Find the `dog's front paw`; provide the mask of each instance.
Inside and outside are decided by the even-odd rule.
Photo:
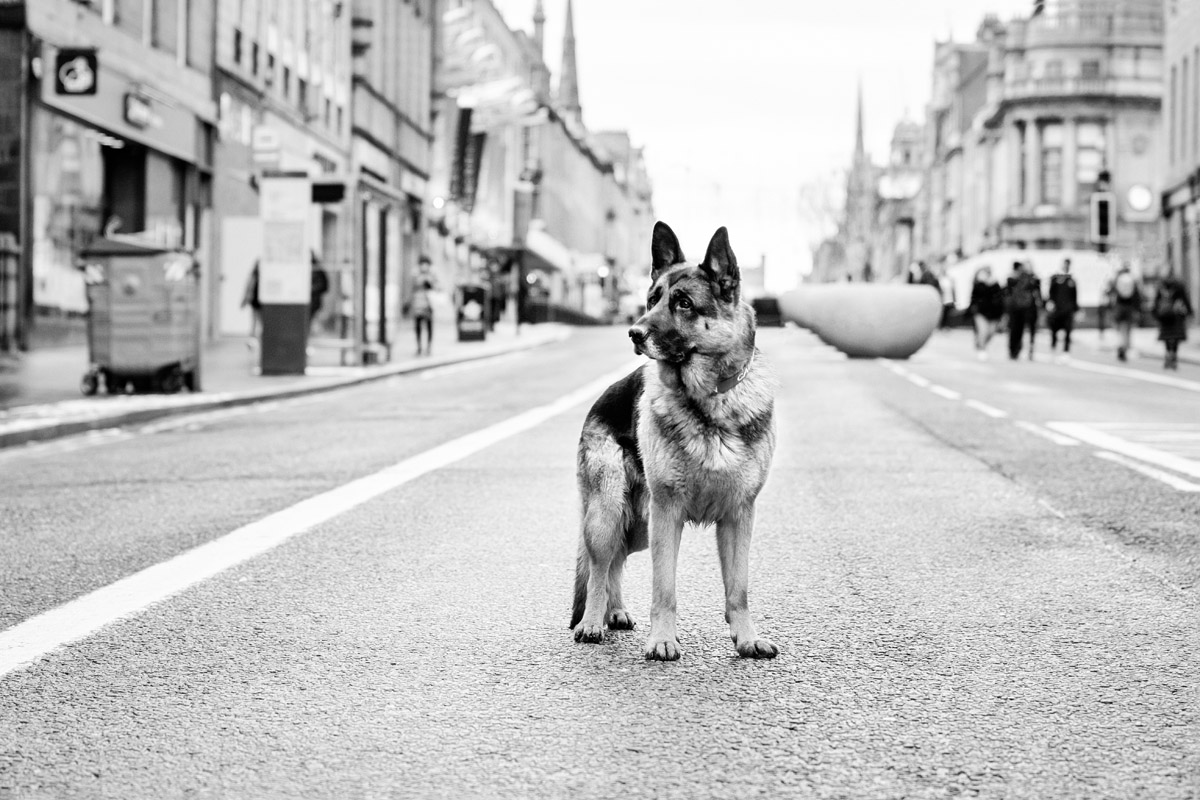
[[[623,608],[610,612],[606,621],[607,627],[611,630],[633,630],[635,627],[635,623],[632,617]]]
[[[598,643],[602,642],[604,634],[604,630],[602,625],[589,624],[582,622],[576,626],[574,633],[574,638],[577,643]]]
[[[759,637],[754,637],[739,641],[735,641],[735,646],[739,656],[744,658],[769,659],[776,657],[780,650],[774,643],[767,639]]]
[[[671,661],[678,660],[681,654],[681,650],[678,641],[674,639],[657,638],[651,637],[646,643],[644,652],[646,660]]]

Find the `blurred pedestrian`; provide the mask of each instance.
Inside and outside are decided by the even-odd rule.
[[[989,343],[995,334],[1000,320],[1004,313],[1004,296],[1003,291],[989,266],[983,266],[976,273],[973,284],[969,308],[974,324],[976,353],[979,360],[988,359],[987,348]]]
[[[949,328],[953,321],[956,302],[956,296],[953,281],[946,273],[945,267],[942,267],[937,277],[939,290],[942,301],[942,313],[939,325],[942,329]]]
[[[1032,360],[1034,356],[1034,344],[1039,313],[1044,303],[1040,283],[1036,277],[1023,261],[1014,261],[1013,270],[1006,282],[1004,292],[1006,313],[1008,317],[1009,354],[1011,360],[1017,360],[1022,349],[1025,330],[1029,330],[1029,344],[1028,357]]]
[[[251,311],[251,329],[249,334],[250,338],[247,342],[247,346],[252,348],[258,334],[261,324],[261,303],[259,297],[259,261],[255,260],[246,282],[240,307],[249,307]]]
[[[420,271],[416,278],[413,296],[408,306],[413,318],[417,346],[416,355],[431,355],[433,316],[432,294],[435,289],[435,282],[430,271],[431,262],[427,256],[421,256],[419,261]]]
[[[311,271],[310,280],[309,325],[313,324],[322,306],[324,296],[328,292],[330,284],[328,274],[324,269],[315,252],[310,251],[310,259]]]
[[[1187,339],[1187,318],[1194,314],[1194,310],[1184,285],[1172,272],[1162,279],[1155,299],[1154,312],[1159,328],[1158,339],[1164,343],[1165,348],[1164,369],[1178,369],[1178,344]]]
[[[1112,281],[1113,311],[1113,318],[1118,334],[1117,359],[1123,362],[1127,360],[1128,354],[1132,347],[1132,329],[1137,322],[1143,307],[1143,294],[1139,282],[1127,263],[1123,263]]]
[[[1048,290],[1047,321],[1051,336],[1051,351],[1056,353],[1059,333],[1062,332],[1064,360],[1069,355],[1075,318],[1079,308],[1076,282],[1070,273],[1071,262],[1068,258],[1063,260],[1061,271],[1051,277]]]

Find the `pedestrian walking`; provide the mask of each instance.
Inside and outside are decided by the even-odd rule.
[[[1139,282],[1127,263],[1123,263],[1113,279],[1112,285],[1113,307],[1113,321],[1118,333],[1117,357],[1119,361],[1125,362],[1132,347],[1132,329],[1137,322],[1143,307],[1143,294]]]
[[[428,271],[430,260],[422,255],[420,263],[423,271],[417,277],[413,296],[408,307],[413,317],[417,348],[416,355],[430,355],[432,343],[433,315],[432,294],[435,288],[435,283],[432,276]]]
[[[1048,290],[1047,311],[1047,321],[1051,336],[1051,351],[1055,354],[1058,344],[1058,338],[1061,331],[1063,342],[1063,358],[1069,356],[1075,318],[1079,308],[1076,282],[1070,273],[1071,263],[1069,258],[1063,261],[1061,271],[1051,277]]]
[[[969,310],[974,324],[976,353],[979,360],[988,360],[987,350],[988,344],[995,334],[1005,309],[1004,293],[989,266],[983,266],[976,273],[972,288]]]
[[[1178,345],[1187,339],[1187,319],[1195,313],[1184,284],[1171,272],[1161,282],[1155,299],[1154,312],[1159,328],[1158,339],[1165,345],[1164,369],[1178,370]]]
[[[1028,357],[1032,360],[1034,356],[1034,345],[1038,316],[1044,304],[1040,282],[1024,262],[1014,261],[1012,275],[1007,279],[1004,291],[1005,305],[1008,321],[1009,351],[1010,359],[1017,360],[1022,349],[1025,330],[1029,330],[1029,344]]]
[[[944,266],[937,277],[939,290],[942,301],[942,312],[939,327],[943,329],[949,328],[953,322],[956,303],[956,296],[953,281],[946,273]]]
[[[261,323],[261,303],[259,297],[259,263],[256,259],[248,276],[240,306],[244,308],[249,307],[251,311],[251,329],[249,334],[250,338],[247,342],[247,347],[252,348],[257,338]]]
[[[309,320],[310,328],[322,306],[324,297],[328,291],[330,284],[328,274],[323,268],[315,252],[310,251],[310,262],[311,266],[310,285]]]

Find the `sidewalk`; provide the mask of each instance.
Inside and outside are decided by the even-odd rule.
[[[1092,351],[1109,353],[1115,361],[1118,338],[1117,332],[1111,328],[1107,329],[1102,338],[1097,328],[1075,329],[1072,334],[1072,346],[1083,346]],[[1164,344],[1157,339],[1158,331],[1156,327],[1134,328],[1131,339],[1133,352],[1140,358],[1152,360],[1159,364],[1163,362],[1165,354]],[[1181,343],[1178,352],[1179,362],[1200,365],[1200,329],[1193,327],[1188,330],[1189,337],[1187,341]],[[1049,331],[1043,327],[1038,330],[1038,344],[1049,344]]]
[[[79,381],[88,367],[87,346],[48,348],[12,357],[0,356],[0,448],[141,422],[180,413],[222,408],[331,390],[382,378],[540,346],[570,337],[570,327],[556,324],[523,325],[518,333],[512,323],[499,323],[485,341],[459,342],[452,321],[435,326],[432,356],[416,356],[414,342],[407,336],[393,347],[391,363],[368,366],[338,366],[339,350],[317,346],[310,349],[309,365],[304,376],[262,376],[258,374],[258,352],[243,338],[226,338],[207,344],[202,354],[201,370],[202,392],[171,395],[152,394],[82,397]]]

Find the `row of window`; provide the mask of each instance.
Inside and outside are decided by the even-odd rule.
[[[1103,123],[1096,121],[1078,121],[1075,126],[1074,164],[1065,164],[1067,126],[1057,121],[1039,122],[1041,171],[1037,176],[1028,175],[1022,168],[1020,192],[1022,205],[1033,203],[1031,180],[1036,180],[1039,191],[1038,201],[1043,204],[1063,206],[1067,181],[1074,181],[1077,205],[1087,204],[1105,164],[1106,144],[1106,131]],[[1021,155],[1023,165],[1027,163],[1026,157],[1033,140],[1022,128]]]
[[[82,0],[100,15],[105,23],[128,33],[146,45],[176,56],[180,64],[191,66],[205,66],[196,62],[192,46],[190,23],[195,4],[207,0]]]
[[[1168,156],[1169,164],[1200,161],[1200,82],[1200,46],[1194,48],[1190,56],[1185,54],[1181,60],[1170,68],[1168,95],[1166,99],[1167,111]]]

